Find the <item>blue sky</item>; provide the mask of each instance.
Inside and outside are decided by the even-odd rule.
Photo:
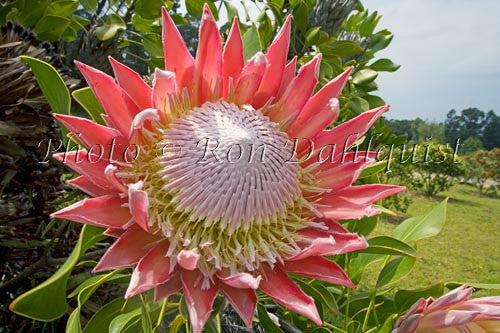
[[[383,16],[378,26],[381,29],[386,28],[392,31],[395,36],[390,46],[385,50],[378,53],[377,57],[387,57],[400,64],[401,68],[396,73],[382,73],[377,80],[379,87],[379,95],[392,105],[391,111],[385,116],[396,119],[412,119],[418,117],[431,120],[442,121],[451,108],[461,110],[468,107],[477,107],[485,111],[492,109],[500,115],[500,0],[364,0],[363,4],[369,9],[378,10]]]

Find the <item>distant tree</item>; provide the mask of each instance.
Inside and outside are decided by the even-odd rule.
[[[421,118],[417,118],[413,120],[389,120],[388,123],[392,130],[395,135],[407,135],[408,142],[416,143],[420,143],[425,141],[431,139],[436,142],[441,143],[445,143],[445,129],[444,124],[425,120],[422,120]]]
[[[482,138],[482,142],[484,146],[487,150],[494,148],[500,148],[500,117],[496,115],[493,111],[489,111],[486,116],[485,124],[483,129]]]
[[[460,115],[454,110],[450,110],[445,121],[445,139],[449,142],[453,142],[459,138],[462,143],[471,136],[481,137],[485,119],[486,119],[486,113],[476,108],[469,108],[461,111]]]
[[[479,137],[474,136],[472,136],[468,138],[459,146],[459,153],[464,155],[477,152],[478,151],[484,149],[483,143],[482,142]]]

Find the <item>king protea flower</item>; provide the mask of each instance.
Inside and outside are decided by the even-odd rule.
[[[399,318],[392,333],[500,333],[500,296],[469,299],[473,292],[473,288],[468,288],[464,285],[435,300],[431,297],[427,299],[421,299],[415,303],[403,317]]]
[[[116,81],[102,72],[77,62],[78,66],[106,112],[106,127],[83,118],[55,115],[89,150],[54,155],[82,175],[68,182],[92,196],[57,212],[52,216],[107,228],[106,234],[118,238],[95,267],[95,272],[135,266],[125,297],[129,298],[154,287],[156,301],[183,289],[194,332],[200,332],[209,317],[214,300],[220,291],[250,328],[257,303],[256,290],[260,289],[273,300],[321,325],[321,320],[312,298],[305,294],[287,275],[292,273],[353,288],[353,283],[338,265],[325,257],[362,249],[368,246],[364,238],[349,232],[337,221],[379,213],[372,203],[400,191],[403,187],[386,185],[352,185],[363,169],[374,162],[374,152],[348,153],[342,161],[319,163],[312,158],[302,162],[288,161],[294,152],[288,138],[310,138],[316,147],[335,144],[340,148],[333,157],[340,157],[345,142],[354,143],[387,110],[386,106],[369,111],[331,130],[325,128],[336,119],[339,111],[338,96],[350,74],[350,68],[314,94],[322,55],[317,56],[295,73],[296,60],[286,63],[290,37],[291,17],[288,18],[265,54],[258,52],[245,64],[242,40],[237,19],[233,24],[224,46],[209,7],[205,6],[201,25],[196,59],[192,57],[167,11],[163,9],[163,39],[166,70],[156,69],[151,87],[134,71],[111,58]],[[299,146],[297,156],[304,156],[306,148]]]

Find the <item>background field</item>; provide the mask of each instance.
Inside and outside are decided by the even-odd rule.
[[[445,197],[449,197],[446,225],[438,236],[420,241],[418,245],[418,251],[422,256],[409,276],[398,282],[396,286],[408,289],[415,289],[421,287],[428,286],[441,280],[448,282],[467,282],[500,283],[500,203],[498,199],[478,196],[476,188],[460,184],[453,187],[441,196],[429,197],[416,194],[412,195],[414,200],[406,215],[415,216],[427,212]],[[373,235],[390,235],[398,222],[384,218],[378,225]],[[363,281],[376,281],[375,272],[375,267],[369,267],[368,272]]]

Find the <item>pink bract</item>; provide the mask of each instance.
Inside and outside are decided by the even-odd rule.
[[[326,129],[337,117],[339,109],[338,97],[351,72],[351,67],[314,93],[318,80],[321,55],[315,57],[296,72],[296,58],[287,63],[291,24],[289,16],[265,54],[259,52],[245,64],[241,35],[236,18],[224,45],[209,7],[205,6],[201,24],[197,57],[192,57],[168,13],[163,9],[163,39],[166,70],[156,69],[151,87],[136,72],[111,58],[115,79],[98,70],[77,62],[78,66],[106,113],[103,117],[107,127],[74,116],[56,115],[57,119],[78,136],[88,150],[54,156],[82,175],[68,183],[92,196],[57,212],[51,216],[107,228],[106,234],[118,238],[95,267],[95,272],[135,266],[125,297],[129,298],[154,287],[156,301],[183,290],[194,332],[200,332],[208,319],[217,293],[222,293],[250,328],[257,303],[256,290],[260,289],[273,300],[321,325],[321,320],[312,298],[304,293],[287,274],[292,273],[349,287],[355,287],[340,266],[325,257],[367,248],[366,239],[346,230],[338,221],[369,216],[380,212],[372,203],[402,191],[404,187],[380,184],[354,185],[362,170],[373,163],[375,154],[371,152],[348,153],[340,162],[344,145],[348,147],[365,134],[370,127],[389,107],[384,106],[364,113],[332,129]],[[337,146],[333,161],[314,161],[322,150],[315,150],[308,160],[289,160],[293,152],[289,144],[291,138],[308,138],[317,147],[333,144]],[[255,158],[254,154],[240,149],[253,145],[266,151],[266,160]],[[296,158],[304,158],[307,147],[299,143]],[[225,149],[227,155],[217,158],[212,149]]]
[[[392,333],[451,333],[455,332],[476,333],[496,333],[500,332],[500,297],[486,297],[470,299],[474,289],[464,285],[435,300],[431,297],[427,299],[421,299],[413,305],[407,313],[398,320]]]

